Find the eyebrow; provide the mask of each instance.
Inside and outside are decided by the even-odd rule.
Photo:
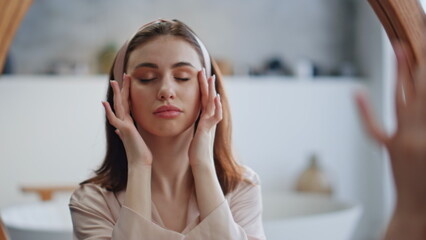
[[[142,63],[138,64],[135,68],[136,69],[141,67],[145,67],[158,69],[159,68],[157,64],[151,63]],[[182,67],[184,66],[188,66],[194,68],[195,68],[191,63],[187,62],[179,62],[174,64],[173,63],[172,68]]]

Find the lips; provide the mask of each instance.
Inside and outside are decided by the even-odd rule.
[[[162,106],[158,108],[154,111],[154,114],[157,113],[165,112],[170,111],[183,112],[180,109],[172,105],[164,105],[166,106]]]
[[[178,117],[182,112],[182,110],[172,105],[164,105],[166,106],[162,106],[156,109],[153,114],[158,117],[168,119]]]

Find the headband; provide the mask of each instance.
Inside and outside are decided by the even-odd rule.
[[[131,38],[127,40],[119,50],[117,54],[115,59],[113,72],[114,78],[119,84],[121,86],[122,86],[124,70],[124,63],[125,55],[127,51],[129,44],[134,37],[141,31],[145,29],[146,27],[163,22],[175,23],[176,22],[165,19],[159,19],[148,23],[144,25],[140,28],[138,30]],[[201,49],[205,65],[204,67],[205,67],[207,77],[211,76],[211,64],[210,57],[207,50],[205,46],[201,41],[195,34],[195,33],[190,30],[191,33],[193,37],[194,37]]]

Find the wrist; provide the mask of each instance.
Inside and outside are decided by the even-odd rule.
[[[128,168],[138,168],[151,167],[153,162],[152,158],[153,157],[148,154],[147,155],[135,154],[131,154],[131,153],[127,155]]]
[[[191,169],[196,183],[202,181],[203,181],[206,179],[217,179],[217,177],[216,170],[214,164],[202,163],[203,164],[191,165]]]
[[[215,174],[216,174],[215,166],[213,161],[198,161],[195,163],[194,163],[195,161],[190,161],[190,165],[193,172],[195,171],[200,172],[211,172]]]
[[[152,167],[152,165],[151,164],[147,164],[140,161],[138,162],[134,162],[128,163],[128,174],[138,173],[142,172],[151,171]]]

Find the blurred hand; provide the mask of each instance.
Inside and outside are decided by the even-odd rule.
[[[363,121],[369,133],[377,142],[385,147],[389,153],[397,195],[397,200],[395,212],[402,212],[405,214],[422,214],[426,216],[426,183],[424,179],[426,172],[426,66],[420,66],[414,75],[414,79],[410,76],[407,59],[409,58],[406,44],[399,43],[395,47],[398,69],[395,96],[395,104],[397,125],[396,130],[393,134],[389,135],[374,121],[369,105],[365,96],[359,93],[357,94],[356,99],[361,115]]]
[[[110,124],[116,128],[115,131],[123,142],[126,152],[129,167],[135,164],[152,165],[152,154],[138,131],[130,114],[130,100],[129,95],[131,80],[128,75],[124,74],[123,79],[123,86],[121,90],[117,81],[112,80],[110,83],[113,90],[114,98],[114,107],[115,113],[113,112],[109,103],[107,102],[102,102],[106,112],[107,118]]]

